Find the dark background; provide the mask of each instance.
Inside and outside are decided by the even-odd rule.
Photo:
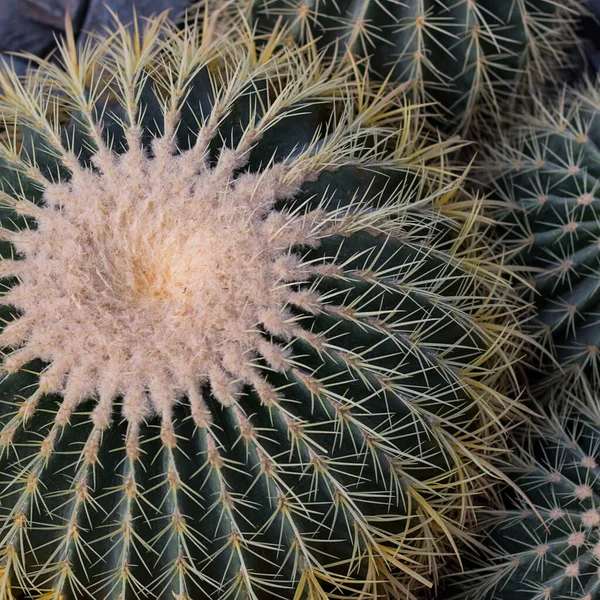
[[[25,51],[41,57],[47,56],[55,47],[55,39],[64,33],[65,18],[68,12],[71,18],[79,41],[84,40],[87,32],[94,31],[101,32],[115,20],[106,6],[118,15],[121,21],[125,23],[131,22],[135,11],[138,16],[145,17],[168,10],[171,17],[176,18],[182,15],[191,0],[112,0],[0,0],[0,53],[5,59],[12,60],[19,73],[25,73],[28,62],[23,58],[10,56],[11,52]]]

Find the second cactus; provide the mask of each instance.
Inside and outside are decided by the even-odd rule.
[[[375,73],[394,82],[417,80],[422,101],[440,103],[429,110],[440,114],[439,124],[445,129],[456,128],[464,133],[472,132],[473,125],[488,127],[510,106],[515,107],[520,99],[550,81],[556,81],[561,68],[566,68],[577,54],[576,23],[585,10],[581,0],[519,0],[359,0],[274,0],[244,0],[257,23],[259,30],[272,28],[281,17],[296,39],[302,41],[315,40],[320,48],[329,48],[341,56],[350,55],[354,60],[368,58]]]

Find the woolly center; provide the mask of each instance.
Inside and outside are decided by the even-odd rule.
[[[184,154],[160,153],[152,159],[135,152],[114,157],[107,172],[80,168],[68,183],[47,184],[44,208],[36,213],[37,229],[17,233],[13,241],[22,258],[16,264],[20,282],[3,299],[19,309],[23,317],[8,326],[2,336],[15,350],[5,361],[6,369],[13,372],[35,357],[51,363],[41,380],[44,390],[63,393],[66,415],[86,397],[97,396],[105,410],[101,420],[106,424],[113,399],[123,395],[125,417],[136,422],[153,413],[165,415],[182,395],[195,395],[199,386],[209,383],[215,396],[226,406],[236,402],[244,384],[255,384],[260,377],[252,364],[260,353],[276,363],[277,347],[260,333],[265,330],[285,338],[295,333],[286,306],[295,301],[295,293],[286,282],[301,283],[303,276],[292,249],[299,244],[315,244],[315,220],[306,214],[294,215],[273,210],[275,200],[291,195],[282,183],[283,170],[276,167],[264,173],[235,176],[236,166],[231,150],[224,153],[214,170]]]
[[[205,278],[211,276],[211,270],[207,264],[207,248],[200,243],[182,243],[166,244],[160,239],[148,240],[140,239],[135,245],[140,249],[138,253],[128,257],[128,264],[124,271],[131,274],[132,281],[125,281],[132,302],[165,304],[177,302],[184,302],[193,295],[193,290],[197,288]]]
[[[240,198],[228,198],[237,208],[220,205],[205,206],[200,198],[195,214],[186,207],[186,200],[145,203],[143,193],[129,190],[126,197],[131,204],[131,217],[118,225],[110,223],[98,228],[96,222],[79,223],[84,233],[77,233],[79,249],[68,257],[60,250],[75,245],[64,240],[59,249],[53,252],[56,272],[68,261],[71,270],[79,273],[79,280],[69,284],[79,288],[74,297],[85,298],[88,310],[106,312],[105,318],[120,317],[119,329],[128,328],[133,312],[140,319],[153,321],[158,328],[163,320],[175,318],[188,320],[205,328],[225,329],[231,319],[243,319],[242,313],[249,310],[256,318],[259,305],[268,308],[269,291],[275,283],[274,273],[269,268],[280,252],[259,234],[266,219]],[[61,277],[47,282],[49,286],[64,286]],[[47,228],[48,217],[40,218],[40,228]],[[68,227],[64,225],[53,230],[69,231]],[[50,219],[60,220],[63,216],[51,215]],[[104,200],[95,198],[101,204]]]

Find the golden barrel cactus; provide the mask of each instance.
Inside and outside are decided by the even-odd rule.
[[[77,50],[71,35],[60,45],[60,64],[45,63],[24,83],[10,69],[2,71],[0,107],[10,134],[0,148],[2,176],[3,377],[0,389],[0,596],[10,598],[22,592],[47,600],[97,598],[224,599],[409,597],[418,586],[435,584],[438,557],[455,550],[473,516],[472,499],[496,474],[490,459],[503,446],[507,423],[520,414],[518,405],[504,396],[519,349],[519,306],[482,237],[481,203],[460,193],[461,178],[447,168],[448,143],[429,143],[416,112],[401,92],[378,89],[351,69],[341,73],[313,50],[282,45],[277,33],[258,49],[244,29],[222,29],[207,15],[180,28],[158,18],[128,29],[118,24],[106,40]]]

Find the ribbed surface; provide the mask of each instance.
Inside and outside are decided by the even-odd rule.
[[[443,128],[458,127],[465,131],[474,124],[489,126],[511,105],[516,106],[515,94],[556,78],[558,69],[567,65],[567,55],[577,43],[574,28],[577,19],[583,12],[583,3],[578,0],[569,0],[560,3],[549,0],[404,0],[330,0],[314,2],[303,0],[256,0],[249,4],[260,29],[274,26],[280,16],[298,40],[317,39],[319,46],[324,48],[337,43],[337,52],[342,56],[348,49],[356,58],[371,57],[373,70],[384,78],[391,72],[390,82],[404,82],[415,79],[426,100],[439,102]]]
[[[535,297],[541,322],[546,330],[546,337],[554,345],[560,365],[577,376],[582,367],[596,382],[598,378],[600,283],[598,272],[600,265],[600,200],[598,194],[598,177],[600,173],[600,97],[596,86],[590,84],[580,92],[572,92],[550,107],[540,104],[536,113],[525,116],[516,136],[491,154],[486,169],[493,171],[499,168],[503,174],[493,183],[506,206],[500,212],[508,227],[505,238],[533,271],[531,276],[537,293]]]

